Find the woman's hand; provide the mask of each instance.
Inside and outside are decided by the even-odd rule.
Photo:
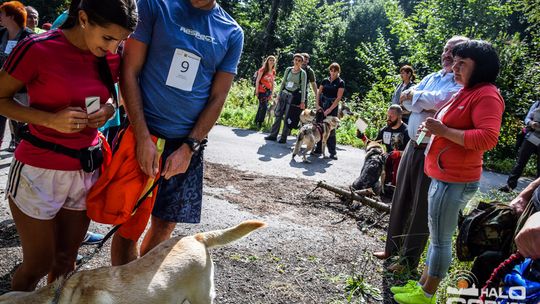
[[[332,110],[329,108],[330,109],[326,109],[324,112],[324,116],[327,117],[330,113],[331,115]]]
[[[115,109],[113,105],[109,103],[106,103],[101,105],[99,110],[93,113],[88,115],[88,126],[92,128],[98,128],[103,126],[115,113]]]
[[[422,122],[419,126],[417,130],[417,131],[416,135],[418,139],[418,137],[421,132],[425,132],[425,136],[431,136],[432,133],[426,128],[426,122]]]
[[[424,123],[425,127],[430,133],[435,135],[438,136],[442,136],[444,137],[447,131],[448,127],[441,122],[440,120],[429,117],[428,117]]]
[[[305,103],[303,102],[301,102],[299,106],[300,106],[300,109],[304,110],[305,108]]]
[[[88,116],[85,110],[80,107],[68,107],[59,112],[52,114],[50,119],[46,125],[48,127],[57,131],[64,133],[74,133],[79,132],[87,127],[88,121]]]

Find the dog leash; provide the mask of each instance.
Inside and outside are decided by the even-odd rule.
[[[96,254],[100,252],[104,245],[114,234],[123,224],[118,224],[111,229],[105,236],[96,246],[91,254],[87,256],[83,256],[83,258],[81,262],[73,271],[66,275],[66,276],[55,290],[55,294],[51,304],[58,304],[63,289],[67,280],[82,268],[82,266],[92,259]],[[133,215],[144,201],[163,180],[163,176],[160,176],[150,187],[139,199],[133,209],[132,214]]]

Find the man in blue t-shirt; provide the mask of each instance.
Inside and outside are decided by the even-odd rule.
[[[151,219],[151,226],[143,240],[140,252],[141,256],[162,242],[170,238],[177,222],[196,223],[200,221],[202,198],[202,143],[219,116],[235,76],[243,45],[243,31],[234,19],[213,0],[138,0],[139,23],[136,30],[126,43],[120,81],[127,111],[136,140],[136,156],[141,169],[146,175],[153,177],[159,172],[164,179],[160,184]],[[137,241],[117,233],[113,239],[111,259],[113,265],[121,265],[137,258]],[[160,164],[156,145],[151,139],[151,134],[167,140]]]

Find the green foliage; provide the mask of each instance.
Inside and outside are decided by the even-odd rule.
[[[227,126],[231,126],[248,129],[255,129],[254,119],[257,111],[257,105],[258,101],[254,93],[254,89],[250,81],[246,80],[241,80],[234,83],[230,91],[222,112],[218,121],[219,124]]]
[[[358,55],[357,59],[365,66],[365,73],[371,81],[370,86],[371,88],[363,98],[356,94],[353,95],[350,103],[352,107],[365,121],[369,122],[369,127],[366,132],[368,137],[372,139],[376,137],[378,130],[384,126],[386,121],[386,110],[389,105],[389,101],[394,91],[397,80],[394,71],[397,69],[393,62],[390,48],[383,35],[382,31],[378,30],[378,37],[374,43],[362,43],[357,50]]]
[[[51,23],[55,20],[58,15],[68,8],[71,1],[69,0],[26,0],[21,2],[25,5],[33,6],[39,12],[40,18],[39,24],[40,26],[44,23],[48,22]],[[8,1],[0,1],[1,4]]]

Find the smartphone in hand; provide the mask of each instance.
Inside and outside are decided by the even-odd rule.
[[[98,111],[100,108],[100,97],[98,96],[91,96],[85,98],[85,102],[86,106],[87,114],[91,114]]]

